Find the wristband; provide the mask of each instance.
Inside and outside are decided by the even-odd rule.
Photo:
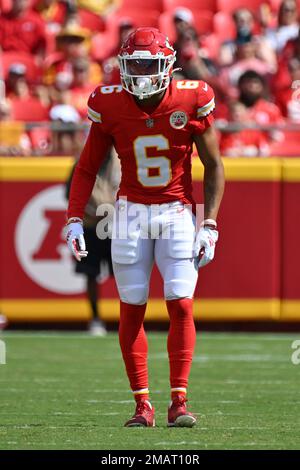
[[[66,225],[68,225],[72,223],[81,223],[79,224],[83,225],[83,222],[81,218],[77,217],[72,217],[68,219],[66,223]]]
[[[216,230],[217,228],[217,224],[215,220],[211,219],[206,219],[201,222],[200,227],[205,227],[209,228],[213,230]]]

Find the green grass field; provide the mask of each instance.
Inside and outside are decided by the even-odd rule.
[[[111,333],[105,338],[93,338],[86,334],[62,333],[7,333],[1,335],[7,347],[7,364],[0,367],[0,449],[150,449],[154,450],[205,449],[300,449],[300,367],[291,363],[291,345],[300,335],[284,334],[232,334],[202,333],[198,335],[196,352],[190,380],[189,399],[190,409],[200,417],[198,425],[192,429],[166,428],[166,412],[169,399],[168,368],[165,333],[149,333],[149,359],[152,402],[156,408],[157,428],[124,429],[123,424],[133,413],[134,405],[128,386],[120,354],[117,334]]]

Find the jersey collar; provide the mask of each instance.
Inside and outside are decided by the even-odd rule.
[[[165,113],[168,107],[168,99],[171,93],[172,83],[173,82],[171,82],[164,95],[162,99],[158,105],[152,113],[147,113],[147,110],[139,107],[134,98],[134,96],[129,93],[125,91],[124,92],[126,96],[126,99],[128,103],[129,109],[130,114],[134,113],[135,116],[138,115],[138,117],[142,117],[146,118],[160,115]]]

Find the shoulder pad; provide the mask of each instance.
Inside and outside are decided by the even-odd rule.
[[[197,118],[199,118],[204,117],[208,115],[214,110],[215,106],[215,98],[213,90],[206,82],[200,80],[199,85],[198,91],[197,114]]]
[[[98,123],[102,123],[102,112],[106,106],[112,107],[112,98],[122,91],[122,85],[109,85],[107,86],[98,86],[91,94],[88,100],[88,118],[94,122]]]

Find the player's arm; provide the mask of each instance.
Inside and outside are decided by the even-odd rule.
[[[220,156],[218,142],[215,130],[213,126],[209,126],[201,135],[194,135],[194,139],[200,159],[203,164],[204,168],[204,219],[211,219],[216,221],[224,190],[225,180],[223,163]]]
[[[218,143],[216,133],[213,126],[208,126],[202,134],[194,135],[194,141],[196,145],[199,156],[204,166],[204,220],[196,238],[195,249],[196,256],[199,256],[199,267],[202,267],[209,263],[214,257],[215,245],[218,239],[217,225],[216,221],[224,190],[225,180],[223,163],[220,156]]]
[[[93,122],[86,142],[77,165],[74,172],[71,184],[68,210],[67,215],[68,219],[67,224],[67,242],[71,251],[78,261],[87,256],[86,248],[83,233],[83,223],[82,221],[85,208],[93,189],[98,171],[112,143],[111,137],[104,133],[97,122]]]

